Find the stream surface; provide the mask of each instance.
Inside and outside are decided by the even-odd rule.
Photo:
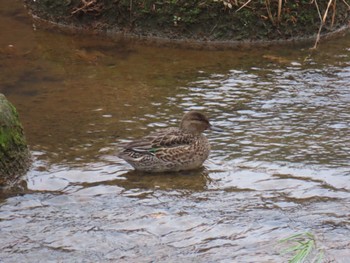
[[[281,239],[297,233],[310,232],[315,236],[318,249],[325,251],[325,262],[349,262],[350,250],[350,34],[322,42],[318,50],[310,51],[312,43],[264,48],[251,48],[216,51],[153,47],[126,41],[115,41],[95,36],[71,35],[53,30],[36,29],[19,1],[3,0],[0,4],[0,89],[18,110],[34,160],[33,166],[24,178],[24,192],[7,192],[0,195],[0,262],[287,262],[291,255],[280,253],[289,245],[277,243]],[[206,132],[213,149],[202,170],[169,174],[145,174],[134,172],[128,164],[116,156],[119,144],[142,136],[159,128],[178,125],[183,113],[190,110],[200,110],[208,116],[213,124],[224,129],[222,133]]]

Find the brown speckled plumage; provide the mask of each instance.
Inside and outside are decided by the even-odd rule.
[[[192,111],[184,114],[179,128],[168,128],[160,130],[142,138],[131,142],[123,146],[123,150],[117,155],[126,161],[130,164],[137,170],[149,172],[156,172],[175,171],[195,169],[201,167],[204,161],[209,157],[210,147],[208,140],[202,133],[204,130],[212,128],[207,118],[199,112]]]

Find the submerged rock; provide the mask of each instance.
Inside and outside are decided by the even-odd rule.
[[[0,187],[10,186],[14,185],[17,181],[28,169],[30,165],[30,153],[28,148],[26,142],[22,126],[19,120],[18,114],[15,108],[6,98],[3,94],[0,94]]]

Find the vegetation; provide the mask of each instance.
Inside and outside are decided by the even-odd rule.
[[[270,21],[274,25],[279,25],[283,19],[290,19],[295,22],[300,18],[297,13],[291,14],[289,18],[288,17],[290,13],[290,9],[283,9],[283,5],[286,4],[287,0],[278,0],[277,4],[277,8],[274,10],[270,0],[265,0],[266,11],[266,15]],[[320,19],[320,24],[315,43],[314,48],[316,48],[320,39],[320,36],[324,25],[326,25],[328,14],[331,7],[332,10],[332,15],[330,25],[332,27],[334,26],[337,9],[336,0],[328,0],[327,6],[324,11],[322,15],[319,4],[317,0],[313,0],[308,3],[313,4],[315,9],[316,9]],[[218,2],[222,2],[224,6],[225,6],[231,9],[234,5],[239,6],[239,0],[212,0]],[[238,11],[243,8],[247,6],[252,0],[248,0],[239,7],[236,11]],[[342,1],[350,12],[350,5],[344,0]],[[295,1],[294,5],[298,5],[298,2],[302,1]],[[324,1],[320,1],[322,5]]]
[[[308,258],[308,262],[317,263],[321,263],[323,259],[324,252],[318,248],[317,249],[316,243],[316,239],[314,235],[308,232],[304,232],[306,233],[301,233],[293,235],[287,238],[280,240],[280,243],[287,243],[291,246],[287,248],[281,253],[294,253],[293,257],[287,262],[292,263],[300,263],[305,262]]]
[[[251,41],[291,39],[308,37],[323,33],[331,32],[341,27],[348,25],[350,18],[350,7],[346,0],[295,0],[291,1],[281,0],[195,0],[191,1],[183,0],[70,0],[63,1],[47,0],[25,0],[28,7],[34,15],[42,19],[58,23],[102,31],[127,33],[131,35],[172,39],[186,39],[204,41],[234,41],[247,40]]]

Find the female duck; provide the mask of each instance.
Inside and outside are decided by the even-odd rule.
[[[123,150],[117,155],[126,161],[130,164],[137,170],[148,172],[162,172],[186,170],[191,170],[201,167],[204,161],[208,158],[210,150],[209,142],[202,132],[208,129],[214,129],[204,115],[195,111],[190,111],[183,116],[179,128],[168,128],[157,131],[147,136],[129,143],[123,146]]]

